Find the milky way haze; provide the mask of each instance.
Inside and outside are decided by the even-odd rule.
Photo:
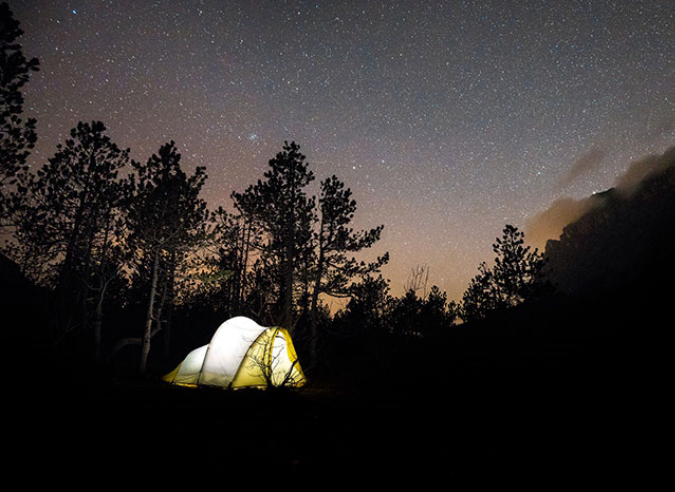
[[[391,262],[384,272],[392,281],[392,292],[399,293],[412,267],[428,264],[431,281],[458,299],[479,264],[492,258],[491,244],[507,222],[524,229],[529,220],[556,200],[579,199],[611,186],[632,161],[675,144],[675,1],[596,1],[309,1],[12,1],[8,3],[25,32],[22,41],[25,55],[39,57],[42,67],[26,88],[26,115],[37,118],[39,141],[32,160],[37,166],[54,153],[55,146],[78,121],[102,120],[116,144],[131,148],[134,159],[145,160],[167,140],[175,140],[187,167],[206,165],[209,176],[206,196],[210,205],[231,208],[230,193],[255,182],[286,139],[297,141],[319,180],[334,173],[352,189],[358,204],[357,225],[364,228],[385,224],[384,234],[374,253],[391,252]]]

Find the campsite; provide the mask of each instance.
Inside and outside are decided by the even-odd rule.
[[[169,2],[0,0],[0,333],[3,343],[6,487],[151,488],[255,486],[368,489],[568,490],[652,489],[667,455],[670,337],[675,279],[675,19],[671,2],[587,2],[253,1],[173,0]]]
[[[129,467],[149,479],[164,480],[193,474],[196,465],[204,475],[274,473],[345,478],[358,471],[371,481],[415,476],[418,482],[442,477],[454,484],[518,483],[544,488],[578,484],[645,483],[644,471],[660,460],[648,441],[661,433],[668,344],[665,326],[672,292],[673,196],[670,192],[675,169],[671,164],[648,178],[632,196],[609,194],[603,204],[567,228],[565,236],[551,247],[550,265],[576,265],[557,272],[557,282],[568,290],[553,290],[512,308],[490,311],[488,317],[419,332],[422,320],[434,320],[419,309],[408,319],[396,300],[380,319],[356,302],[345,316],[322,323],[320,360],[307,366],[312,345],[298,332],[270,329],[246,316],[223,319],[204,302],[174,313],[172,350],[166,351],[164,338],[156,337],[143,374],[138,371],[140,347],[131,344],[114,353],[115,342],[138,328],[138,311],[132,307],[108,314],[103,353],[117,354],[106,362],[92,357],[90,335],[77,331],[59,345],[52,341],[54,294],[28,280],[15,263],[1,257],[3,322],[11,347],[8,365],[19,378],[9,383],[19,397],[9,401],[18,433],[16,457],[32,455],[39,449],[41,465],[57,476],[83,471],[113,475]],[[204,347],[235,336],[239,354],[252,354],[253,387],[231,388],[240,361],[228,373],[223,385],[200,385],[200,371],[210,365]],[[260,361],[283,361],[281,373],[261,371]],[[184,372],[183,386],[170,382],[183,365],[197,367],[197,373]],[[247,335],[238,338],[232,326],[242,324]],[[230,341],[212,353],[230,353]],[[280,349],[270,342],[281,337]],[[648,233],[640,224],[652,223]]]
[[[219,476],[246,477],[257,472],[270,479],[280,475],[311,483],[319,476],[340,482],[357,472],[363,481],[394,482],[402,478],[429,485],[441,478],[454,485],[486,486],[508,482],[540,488],[603,484],[644,480],[641,471],[652,454],[643,446],[654,422],[647,419],[659,415],[653,399],[661,378],[644,379],[659,370],[631,334],[635,318],[586,318],[590,325],[575,322],[575,330],[568,329],[578,313],[560,313],[558,326],[550,317],[550,305],[545,311],[514,313],[494,325],[457,331],[432,340],[390,341],[383,353],[390,354],[375,362],[372,353],[353,345],[300,388],[238,389],[177,386],[161,380],[168,366],[161,366],[142,378],[133,372],[115,373],[72,355],[62,358],[47,350],[30,352],[41,360],[21,372],[31,381],[19,389],[20,456],[32,452],[38,445],[46,467],[57,478],[76,470],[120,476],[132,475],[159,482],[191,476],[197,466],[203,478]],[[549,324],[544,331],[539,325],[543,316]]]

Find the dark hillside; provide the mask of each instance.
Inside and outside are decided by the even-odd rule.
[[[567,226],[559,240],[549,242],[546,248],[550,276],[560,291],[576,297],[617,303],[617,308],[646,310],[635,314],[648,317],[652,309],[658,310],[672,295],[675,270],[675,147],[658,158],[659,165],[634,187],[619,187],[595,196],[595,206],[575,222]]]

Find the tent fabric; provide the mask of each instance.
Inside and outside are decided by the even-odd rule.
[[[289,333],[286,329],[278,327],[263,327],[247,317],[235,317],[225,322],[217,329],[209,343],[190,352],[179,366],[162,378],[166,381],[183,386],[211,386],[229,388],[237,388],[252,387],[263,388],[270,384],[274,386],[302,386],[307,381],[301,368]]]

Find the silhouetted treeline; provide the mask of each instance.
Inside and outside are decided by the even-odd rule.
[[[5,224],[9,212],[10,202],[8,187],[14,184],[18,173],[27,169],[26,162],[36,142],[35,119],[22,119],[24,98],[21,90],[29,79],[31,73],[39,69],[39,60],[35,58],[28,59],[24,56],[19,39],[23,33],[18,22],[4,1],[0,5],[0,228]]]
[[[69,338],[91,346],[95,358],[113,356],[130,344],[141,347],[139,370],[145,371],[152,341],[160,332],[167,347],[174,313],[178,308],[204,319],[211,313],[221,321],[235,315],[248,315],[265,324],[289,326],[312,359],[319,348],[319,323],[329,316],[321,296],[349,296],[355,280],[378,271],[388,259],[387,253],[370,264],[354,259],[354,254],[373,245],[379,238],[383,225],[360,233],[349,227],[357,207],[349,189],[334,175],[322,183],[319,199],[307,197],[303,189],[313,178],[296,143],[286,144],[271,162],[264,179],[241,194],[233,193],[236,211],[229,214],[222,207],[211,213],[200,193],[208,175],[200,166],[189,176],[182,168],[181,158],[173,141],[164,145],[143,164],[129,159],[129,153],[110,141],[102,122],[79,123],[49,161],[33,172],[27,169],[17,173],[16,186],[9,192],[7,231],[13,235],[3,250],[34,283],[49,290],[49,335],[55,344]],[[111,312],[130,318],[122,324],[135,329],[108,331],[105,351],[101,345]]]
[[[222,321],[243,314],[264,325],[282,325],[291,330],[305,369],[330,368],[337,361],[387,369],[412,346],[453,347],[436,359],[493,355],[542,349],[532,344],[555,316],[558,328],[565,318],[570,306],[594,307],[598,298],[606,304],[617,301],[645,314],[659,312],[672,294],[674,223],[675,149],[661,156],[635,188],[622,187],[594,197],[596,206],[567,228],[560,239],[549,243],[544,254],[529,248],[519,228],[507,224],[493,245],[494,261],[481,263],[460,302],[451,301],[437,285],[428,285],[429,270],[425,267],[414,269],[401,297],[392,296],[380,269],[390,260],[386,251],[370,263],[358,259],[360,253],[378,245],[384,225],[356,232],[351,225],[358,207],[347,184],[334,175],[321,180],[318,196],[309,196],[307,186],[317,178],[296,142],[285,142],[256,183],[232,194],[233,209],[209,209],[202,192],[208,177],[204,166],[189,171],[174,141],[164,143],[144,163],[131,160],[130,151],[110,140],[103,122],[78,122],[48,160],[31,169],[25,164],[37,139],[34,120],[22,120],[22,88],[39,63],[24,57],[17,39],[22,33],[5,3],[0,4],[0,83],[0,230],[5,238],[0,259],[2,298],[14,329],[25,330],[54,347],[74,348],[98,361],[127,359],[136,370],[145,371],[154,356],[163,361],[184,357],[186,350],[205,344]],[[328,299],[346,298],[345,308],[332,313]],[[517,331],[518,342],[504,342]]]
[[[3,2],[0,39],[2,51],[1,132],[2,165],[0,206],[2,231],[7,239],[2,252],[16,263],[24,278],[43,288],[45,317],[44,337],[54,343],[89,346],[94,359],[114,356],[129,345],[140,346],[139,370],[145,372],[153,339],[161,332],[165,348],[169,346],[172,320],[177,309],[206,320],[211,315],[220,321],[244,313],[261,323],[282,325],[291,329],[313,359],[319,347],[319,324],[328,315],[323,296],[348,296],[356,278],[374,273],[389,260],[386,253],[370,264],[355,260],[354,255],[378,242],[383,226],[356,232],[350,226],[357,207],[350,190],[335,175],[323,180],[319,197],[308,197],[305,189],[316,178],[295,142],[287,143],[272,160],[262,179],[242,192],[233,192],[234,211],[209,211],[201,193],[207,177],[205,168],[198,167],[188,175],[174,141],[165,144],[143,164],[129,159],[130,151],[111,141],[102,122],[79,122],[51,157],[33,170],[25,164],[36,139],[35,120],[21,120],[23,99],[21,90],[39,61],[24,58],[18,39],[22,32],[7,5]]]
[[[484,319],[494,314],[517,306],[527,301],[531,301],[550,292],[550,286],[542,272],[545,262],[542,256],[536,249],[532,251],[525,243],[525,234],[516,227],[506,224],[501,238],[497,238],[492,248],[496,255],[493,266],[489,266],[483,261],[478,268],[479,272],[470,282],[462,298],[461,317],[468,322]]]
[[[510,275],[532,276],[531,272],[519,272],[522,251],[516,240],[502,246],[501,274],[482,280],[483,294],[474,284],[461,309],[436,286],[427,287],[424,269],[415,273],[401,298],[389,296],[387,283],[378,273],[389,258],[386,252],[367,264],[354,256],[378,242],[384,225],[357,232],[350,226],[357,209],[350,189],[335,175],[321,181],[319,196],[308,196],[306,188],[316,178],[296,142],[285,143],[258,182],[232,195],[233,211],[219,208],[210,212],[200,192],[207,180],[206,169],[197,167],[189,176],[173,141],[163,145],[144,164],[130,159],[130,151],[111,141],[102,122],[79,122],[47,161],[33,170],[24,165],[36,138],[33,120],[27,121],[20,132],[4,133],[3,148],[8,148],[3,177],[2,197],[3,231],[9,238],[2,252],[17,263],[24,276],[45,291],[46,337],[55,344],[84,345],[96,359],[114,357],[131,344],[140,348],[139,367],[144,372],[153,340],[160,340],[166,350],[173,340],[207,337],[222,320],[238,315],[250,316],[263,324],[288,326],[311,367],[336,333],[345,336],[371,334],[419,339],[452,326],[458,319],[483,316],[491,310],[517,303],[528,280],[520,277],[511,294],[503,294]],[[3,40],[16,54],[2,71],[15,74],[4,94],[5,119],[16,126],[21,124],[21,88],[39,62],[25,60],[16,39],[21,33],[4,4]],[[344,309],[333,315],[325,302],[330,296],[350,299]],[[489,306],[475,297],[492,298]],[[493,294],[499,285],[499,301]]]

